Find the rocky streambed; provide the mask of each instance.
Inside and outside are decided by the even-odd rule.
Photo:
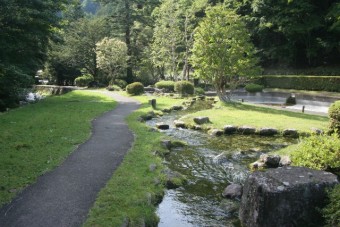
[[[170,169],[184,175],[186,179],[186,183],[179,188],[167,190],[164,198],[157,211],[160,218],[159,226],[169,227],[174,226],[238,226],[238,219],[239,201],[222,197],[222,193],[227,186],[233,183],[239,183],[243,184],[247,177],[250,173],[248,165],[258,159],[261,155],[284,147],[297,142],[297,139],[281,137],[264,137],[253,135],[248,136],[242,135],[233,135],[216,137],[200,131],[178,128],[175,127],[174,120],[179,119],[184,112],[180,111],[171,113],[158,118],[154,118],[146,123],[151,127],[155,127],[157,123],[162,122],[169,125],[169,129],[161,131],[176,140],[181,140],[186,142],[187,146],[174,149],[164,158],[165,165]]]

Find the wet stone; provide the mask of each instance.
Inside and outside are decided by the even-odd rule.
[[[264,163],[266,167],[271,168],[275,168],[279,167],[280,162],[281,158],[279,155],[267,155],[265,154],[260,156],[260,162],[263,162]]]
[[[175,111],[178,111],[183,109],[183,106],[177,105],[176,106],[172,106],[171,109]]]
[[[186,126],[185,122],[179,120],[175,120],[174,123],[175,127],[180,128],[186,128]]]
[[[283,136],[288,137],[296,138],[299,137],[298,131],[295,129],[285,129],[283,132]]]
[[[256,128],[249,126],[242,126],[238,128],[238,133],[245,135],[248,135],[255,134],[256,130]]]
[[[224,134],[223,130],[217,129],[213,129],[209,131],[209,134],[213,136],[222,136]]]
[[[236,133],[238,128],[236,126],[230,125],[226,125],[225,127],[224,125],[223,131],[224,129],[224,134],[229,135]]]
[[[243,187],[239,184],[231,184],[227,186],[224,190],[222,194],[223,197],[230,198],[230,199],[241,198],[242,194]]]
[[[261,128],[260,130],[259,128],[258,134],[262,136],[273,136],[277,134],[278,134],[278,130],[274,128]]]
[[[156,126],[157,128],[161,130],[165,130],[169,129],[169,125],[164,123],[165,122],[159,122],[161,123],[157,123]]]

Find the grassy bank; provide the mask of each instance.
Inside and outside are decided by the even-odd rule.
[[[74,91],[65,95],[46,98],[38,103],[29,105],[0,114],[0,206],[9,201],[22,189],[36,181],[37,177],[54,168],[60,164],[79,144],[83,142],[90,136],[91,124],[91,120],[102,113],[114,108],[115,103],[112,99],[100,94],[86,91]]]
[[[203,116],[209,116],[211,123],[206,125],[215,128],[223,128],[224,125],[230,125],[241,126],[246,125],[258,128],[265,127],[272,127],[281,130],[289,128],[293,128],[302,132],[310,132],[312,128],[326,129],[328,122],[328,118],[321,116],[311,115],[293,112],[252,105],[239,103],[234,103],[230,104],[221,104],[212,109],[200,111],[183,117],[182,120],[189,124],[194,124],[193,119],[194,117]]]
[[[136,111],[126,118],[130,129],[135,133],[135,141],[132,148],[125,157],[121,165],[114,173],[111,179],[106,186],[99,194],[95,203],[89,214],[89,216],[85,226],[123,226],[124,222],[128,226],[157,226],[158,219],[155,213],[155,206],[159,201],[162,196],[164,187],[163,182],[164,177],[161,173],[162,167],[162,160],[154,153],[163,149],[159,143],[164,135],[158,132],[150,131],[148,127],[143,123],[136,120],[142,115],[152,110],[148,102],[151,97],[141,96],[136,97],[142,104],[139,110]],[[181,103],[182,101],[164,97],[162,98],[157,98],[157,105],[159,109],[170,107],[175,104]],[[150,171],[150,165],[157,165],[155,171]]]

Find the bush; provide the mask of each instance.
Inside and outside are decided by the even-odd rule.
[[[276,88],[289,89],[306,90],[327,91],[340,92],[340,76],[263,76],[257,79],[257,83],[264,85],[265,87]]]
[[[336,185],[332,191],[331,189],[328,193],[329,201],[328,205],[322,210],[323,215],[326,221],[327,227],[332,227],[339,226],[340,220],[340,184],[338,185]]]
[[[335,132],[336,131],[340,136],[340,101],[336,101],[330,106],[329,111],[328,110],[330,120],[330,124],[329,128],[331,133]]]
[[[122,89],[123,89],[128,85],[126,81],[121,79],[116,79],[112,81],[110,81],[110,85],[116,85]]]
[[[340,139],[335,133],[331,135],[320,135],[322,136],[314,135],[310,136],[312,137],[307,138],[301,142],[298,146],[296,150],[291,153],[291,157],[294,165],[301,166],[309,167],[314,169],[325,170],[336,173],[340,170]]]
[[[191,82],[187,81],[178,81],[175,83],[174,90],[178,93],[183,95],[187,94],[190,95],[194,94],[194,86]]]
[[[144,87],[142,83],[138,82],[133,82],[135,83],[132,83],[126,86],[126,92],[131,95],[139,95],[144,93]]]
[[[251,83],[249,85],[248,83],[245,87],[245,90],[248,92],[253,92],[251,93],[256,92],[262,92],[263,88],[264,88],[263,85],[255,84]]]
[[[109,91],[121,91],[122,90],[119,86],[115,85],[110,85],[105,88]]]
[[[82,76],[76,78],[74,82],[76,86],[83,87],[84,87],[88,86],[90,82],[94,81],[94,80],[93,76],[89,74],[86,74]]]
[[[160,89],[164,89],[169,92],[173,92],[174,90],[175,82],[173,81],[160,81],[156,83],[155,86],[156,88]]]
[[[204,95],[205,94],[205,90],[203,88],[199,87],[195,87],[194,90],[195,94],[198,95]]]

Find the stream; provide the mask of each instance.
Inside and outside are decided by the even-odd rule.
[[[249,174],[248,164],[258,159],[261,154],[276,150],[297,142],[298,140],[279,137],[239,136],[241,135],[213,137],[203,132],[185,129],[181,129],[175,128],[173,121],[180,118],[181,115],[188,114],[184,111],[173,113],[148,121],[147,124],[152,127],[159,122],[164,122],[170,125],[170,130],[162,130],[162,132],[174,139],[187,142],[188,146],[173,150],[166,157],[164,161],[167,167],[186,176],[187,182],[184,186],[166,191],[165,196],[157,209],[157,213],[160,219],[158,227],[221,226],[239,226],[238,221],[238,213],[239,201],[223,198],[221,194],[226,186],[232,183],[239,183],[243,184],[246,178]]]

